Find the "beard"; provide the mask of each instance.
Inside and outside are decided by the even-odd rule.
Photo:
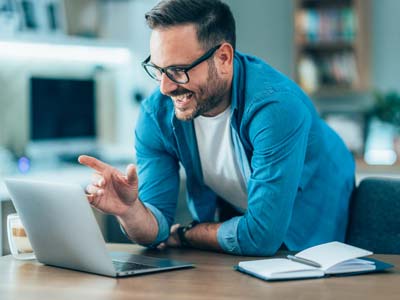
[[[208,71],[207,83],[199,87],[197,94],[193,91],[180,87],[174,91],[167,95],[171,97],[175,97],[191,93],[194,106],[189,108],[183,109],[178,108],[174,105],[175,114],[178,119],[183,121],[187,121],[192,120],[198,116],[205,115],[220,105],[224,101],[226,96],[228,92],[228,81],[222,79],[218,76],[218,72],[212,59],[208,63],[209,68]]]

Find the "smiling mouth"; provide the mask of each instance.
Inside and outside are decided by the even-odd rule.
[[[186,107],[191,101],[193,97],[193,93],[191,92],[187,92],[189,93],[182,94],[178,96],[172,97],[171,97],[173,100],[176,107],[176,108],[181,109]]]

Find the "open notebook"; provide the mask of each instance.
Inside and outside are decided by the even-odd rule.
[[[394,266],[374,259],[359,259],[363,257],[373,254],[372,252],[339,242],[331,242],[309,248],[287,258],[264,259],[240,262],[235,268],[239,271],[252,275],[265,280],[280,280],[304,278],[314,278],[340,274],[347,275],[374,272],[384,270]]]

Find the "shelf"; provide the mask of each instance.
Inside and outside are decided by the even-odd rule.
[[[369,90],[370,78],[369,39],[370,30],[368,26],[370,0],[345,0],[341,1],[329,0],[318,1],[314,0],[295,0],[294,21],[294,59],[293,76],[303,89],[314,98],[329,98],[363,92]]]
[[[321,0],[301,0],[303,8],[304,7],[311,8],[315,8],[324,7],[322,8],[331,7],[335,7],[333,8],[340,7],[347,7],[352,4],[352,0],[337,0],[333,1]]]
[[[361,89],[357,89],[349,86],[344,86],[336,85],[332,86],[326,85],[327,86],[322,86],[318,88],[319,89],[313,92],[309,95],[313,98],[330,98],[341,97],[347,95],[366,92],[365,91]]]
[[[306,51],[352,51],[353,48],[354,50],[354,43],[341,41],[321,41],[319,42],[300,42],[298,43],[298,47],[299,47]]]

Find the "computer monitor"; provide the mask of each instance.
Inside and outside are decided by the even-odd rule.
[[[33,147],[38,152],[50,154],[63,158],[69,157],[73,160],[82,152],[94,151],[96,147],[96,139],[97,135],[96,124],[96,81],[92,78],[77,78],[31,77],[29,82],[30,86],[30,142]]]
[[[30,82],[30,136],[32,141],[39,140],[80,138],[96,138],[95,89],[95,83],[93,79],[44,78],[38,77],[31,77]]]

